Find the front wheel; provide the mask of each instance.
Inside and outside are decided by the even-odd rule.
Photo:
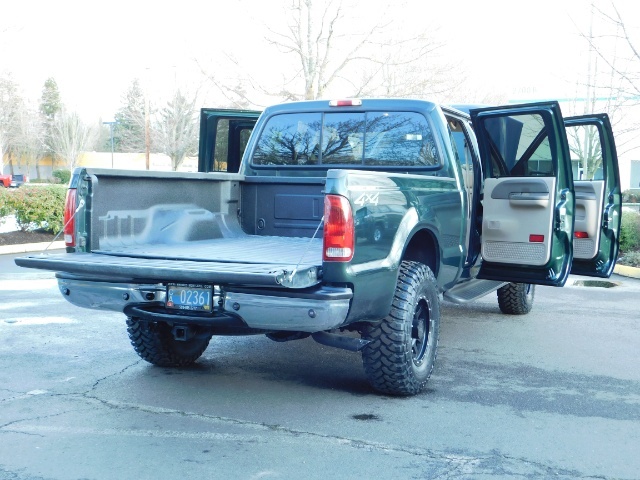
[[[362,332],[362,338],[371,342],[362,351],[364,370],[371,385],[380,392],[398,395],[413,395],[419,393],[424,389],[433,369],[436,357],[439,331],[440,307],[438,292],[434,275],[426,265],[416,262],[403,261],[401,265],[390,313],[380,323],[367,325]]]
[[[171,332],[171,326],[163,322],[151,322],[143,321],[135,317],[127,317],[127,331],[132,345],[139,356],[146,361],[155,365],[163,367],[183,367],[192,364],[200,357],[207,347],[213,334],[204,331],[196,331],[193,337],[185,341],[176,340]]]
[[[510,283],[497,290],[497,294],[499,307],[502,313],[514,315],[521,315],[529,313],[532,310],[535,293],[535,285],[531,284],[517,283]]]

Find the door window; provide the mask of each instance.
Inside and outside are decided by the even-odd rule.
[[[214,157],[213,160],[213,171],[220,172],[237,172],[239,167],[239,162],[245,150],[253,127],[239,125],[237,120],[219,119],[216,125]]]
[[[491,159],[489,167],[489,176],[493,178],[510,177],[551,177],[555,175],[553,154],[549,142],[543,117],[539,114],[523,114],[510,116],[493,117],[485,118],[483,124],[488,136]]]
[[[580,181],[581,180],[591,181],[604,179],[602,148],[601,144],[599,131],[596,125],[591,124],[569,126],[566,128],[569,145],[574,180]]]

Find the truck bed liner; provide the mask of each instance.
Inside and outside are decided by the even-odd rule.
[[[112,249],[85,253],[33,255],[16,259],[17,264],[24,267],[44,269],[81,275],[95,275],[96,270],[100,272],[100,276],[147,281],[228,284],[260,286],[283,286],[291,288],[307,288],[320,282],[322,243],[321,239],[255,236],[250,235],[239,238],[226,238],[170,244],[127,246],[125,250]]]

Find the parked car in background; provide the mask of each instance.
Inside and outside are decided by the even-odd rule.
[[[21,186],[25,183],[28,183],[29,179],[27,175],[25,174],[14,174],[16,175],[12,175],[11,186],[12,187],[16,187],[16,188]]]
[[[29,181],[28,176],[24,174],[18,174],[14,175],[0,175],[0,186],[7,188],[12,187],[16,188],[20,186]]]

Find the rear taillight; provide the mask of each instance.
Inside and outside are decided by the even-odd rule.
[[[75,247],[76,240],[75,235],[75,215],[77,199],[77,191],[74,187],[67,191],[64,212],[64,240],[67,247]]]
[[[336,195],[326,195],[324,206],[324,225],[323,248],[323,261],[349,261],[353,258],[354,252],[354,238],[355,240],[353,215],[349,201],[344,197]]]

